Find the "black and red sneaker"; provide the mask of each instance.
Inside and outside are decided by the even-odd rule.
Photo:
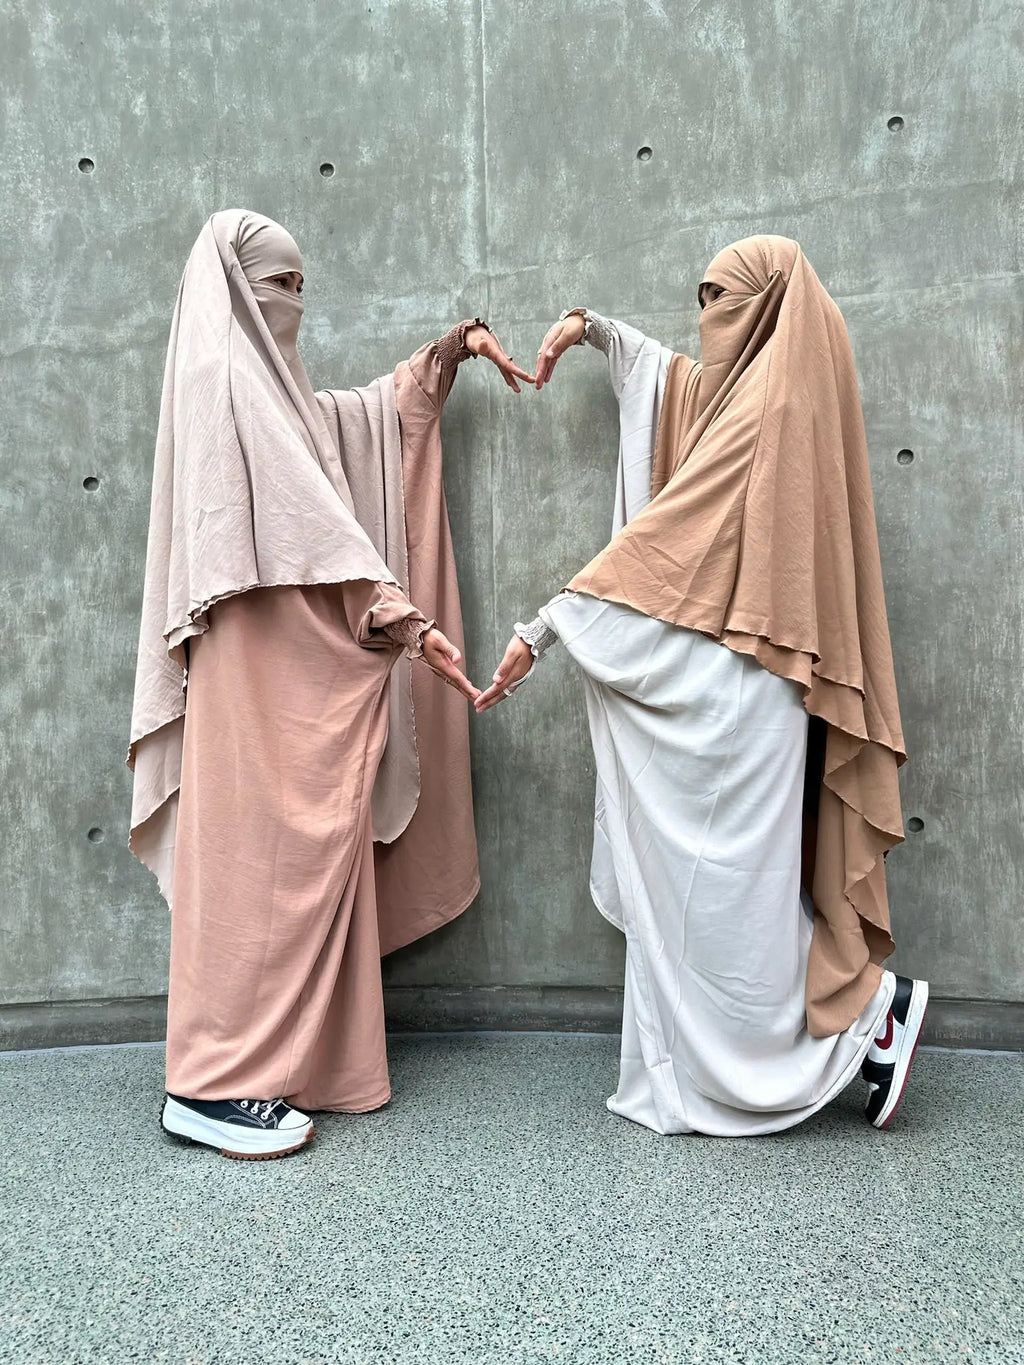
[[[873,1041],[861,1069],[861,1074],[869,1085],[870,1093],[865,1112],[868,1119],[876,1128],[888,1128],[902,1099],[921,1034],[926,1011],[929,990],[927,982],[896,976],[895,994],[882,1031]]]

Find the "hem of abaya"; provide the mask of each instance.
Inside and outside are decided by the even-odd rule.
[[[599,914],[609,923],[621,933],[625,935],[626,931],[623,919],[613,915],[603,906],[592,881],[589,886],[592,901]]]
[[[781,1132],[800,1125],[829,1104],[856,1079],[867,1053],[876,1035],[879,1024],[888,1012],[895,992],[896,978],[889,970],[883,974],[883,984],[888,987],[872,1021],[866,1025],[861,1046],[847,1067],[830,1087],[823,1096],[800,1110],[782,1112],[774,1115],[736,1109],[729,1112],[736,1114],[747,1113],[759,1122],[749,1132],[717,1131],[712,1127],[686,1127],[659,1129],[619,1109],[611,1108],[616,1095],[611,1096],[606,1102],[609,1112],[635,1123],[661,1136],[676,1136],[695,1135],[727,1139],[732,1138],[755,1138]]]
[[[385,957],[404,948],[453,922],[467,911],[479,894],[482,886],[481,878],[478,874],[474,879],[471,890],[464,897],[460,895],[454,902],[459,908],[452,911],[446,910],[434,912],[427,920],[417,925],[411,937],[401,936],[399,941],[384,940],[381,946],[381,958]]]
[[[392,1098],[390,1087],[381,1097],[355,1105],[349,1104],[303,1102],[299,1097],[287,1097],[287,1103],[303,1112],[312,1113],[333,1113],[360,1114],[372,1112],[386,1106]]]

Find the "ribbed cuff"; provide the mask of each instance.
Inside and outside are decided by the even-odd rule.
[[[475,353],[469,350],[465,344],[466,333],[475,326],[482,326],[490,333],[490,326],[481,317],[463,321],[435,342],[438,359],[443,367],[455,367],[467,359],[475,358]]]
[[[434,620],[426,620],[419,616],[408,616],[383,628],[384,632],[393,643],[405,649],[407,657],[414,659],[422,657],[422,638],[426,631],[437,625]]]
[[[559,640],[558,636],[539,616],[527,624],[516,622],[514,626],[514,633],[528,645],[535,660],[541,659],[546,651]]]

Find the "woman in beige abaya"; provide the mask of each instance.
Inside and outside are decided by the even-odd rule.
[[[476,353],[494,360],[511,388],[532,378],[513,365],[480,319],[461,324],[364,389],[313,393],[297,350],[303,267],[296,243],[280,225],[247,211],[226,211],[210,218],[189,256],[172,324],[158,434],[129,764],[134,770],[131,847],[155,873],[172,910],[165,1131],[241,1158],[273,1157],[298,1149],[313,1135],[310,1110],[368,1111],[389,1100],[380,957],[460,915],[479,889],[470,785],[466,699],[478,694],[459,670],[462,624],[441,474],[440,413],[461,361]]]
[[[598,777],[591,889],[598,909],[626,935],[626,977],[619,1086],[608,1108],[658,1132],[744,1136],[785,1129],[816,1113],[860,1073],[868,1082],[867,1118],[877,1127],[888,1127],[901,1099],[922,1024],[928,985],[882,970],[891,949],[883,855],[903,837],[896,768],[904,760],[861,407],[849,342],[841,314],[794,241],[765,235],[736,243],[715,257],[699,285],[701,362],[673,353],[629,326],[581,308],[565,314],[545,338],[538,361],[538,389],[568,346],[586,341],[605,352],[620,410],[620,460],[613,540],[529,626],[519,625],[491,686],[475,703],[486,711],[525,678],[544,649],[560,639],[583,671]]]

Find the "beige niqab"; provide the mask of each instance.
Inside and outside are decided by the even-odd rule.
[[[704,633],[802,686],[807,710],[827,725],[817,802],[812,891],[816,913],[807,984],[808,1028],[819,1037],[839,1033],[858,1017],[880,982],[880,963],[892,950],[883,856],[903,835],[896,767],[905,759],[886,614],[865,434],[853,360],[843,319],[796,243],[780,237],[754,237],[725,248],[703,277],[726,291],[701,312],[701,364],[676,355],[670,365],[655,450],[651,501],[571,583],[571,588]]]

